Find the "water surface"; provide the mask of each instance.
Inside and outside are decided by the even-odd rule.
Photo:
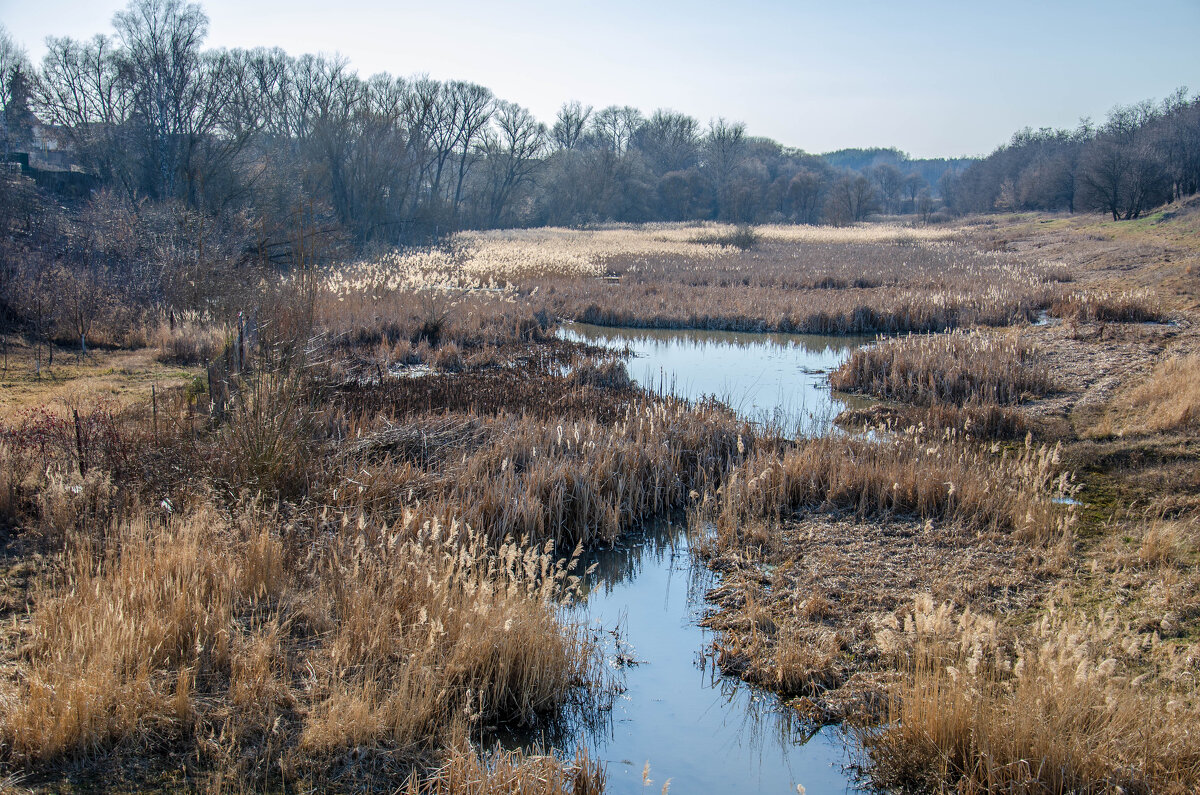
[[[697,624],[707,608],[703,595],[714,583],[714,576],[691,556],[683,525],[662,524],[611,549],[592,551],[585,563],[597,563],[586,600],[574,617],[592,626],[605,645],[608,661],[626,689],[616,700],[608,722],[585,737],[593,757],[606,763],[609,793],[658,793],[669,778],[671,793],[796,793],[799,784],[809,793],[855,792],[845,768],[849,761],[840,729],[829,726],[813,734],[777,696],[718,673],[707,653],[713,636]],[[652,784],[643,785],[643,771],[647,763]]]
[[[573,323],[563,326],[559,335],[570,340],[631,351],[627,364],[630,376],[640,385],[652,391],[669,393],[691,400],[714,395],[750,420],[780,423],[788,432],[809,435],[827,432],[832,418],[846,408],[862,402],[850,395],[830,392],[828,377],[852,351],[874,338],[796,334],[766,334],[697,330],[628,329]]]
[[[841,731],[831,726],[812,733],[777,696],[716,672],[708,656],[714,638],[698,624],[708,606],[703,598],[715,577],[692,557],[683,525],[666,523],[626,537],[613,548],[592,550],[583,563],[598,565],[585,582],[587,597],[568,617],[583,622],[605,646],[607,661],[624,688],[603,724],[578,730],[593,759],[606,763],[609,793],[659,793],[669,779],[671,793],[796,793],[798,784],[808,793],[856,792]],[[692,399],[715,394],[749,419],[783,421],[786,428],[809,435],[828,432],[831,420],[852,398],[831,393],[827,377],[864,339],[799,335],[619,329],[572,324],[560,331],[564,338],[631,351],[630,375],[644,387]],[[525,743],[567,745],[561,737],[525,738]],[[646,763],[650,783],[642,781]]]

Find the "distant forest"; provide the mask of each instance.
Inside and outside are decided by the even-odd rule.
[[[297,259],[297,228],[337,246],[424,244],[457,229],[620,222],[719,220],[734,223],[853,223],[877,215],[915,214],[922,222],[950,214],[1028,209],[1102,212],[1128,219],[1173,198],[1194,193],[1200,184],[1200,103],[1182,89],[1163,102],[1115,108],[1103,124],[1082,123],[1076,130],[1023,130],[986,158],[911,159],[896,149],[848,149],[816,156],[749,133],[743,124],[720,118],[705,123],[677,111],[565,104],[549,123],[476,83],[359,74],[340,56],[289,55],[278,49],[206,50],[207,18],[200,5],[176,0],[134,0],[113,19],[113,32],[82,41],[51,37],[41,64],[31,64],[18,44],[0,30],[0,98],[6,178],[1,199],[9,219],[33,217],[32,204],[69,208],[74,231],[95,207],[145,226],[157,212],[191,219],[179,227],[212,237],[217,225],[239,241],[232,247],[279,264]]]

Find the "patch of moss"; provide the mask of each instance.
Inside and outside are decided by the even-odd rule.
[[[1109,474],[1099,471],[1085,471],[1079,479],[1079,490],[1075,497],[1079,504],[1076,509],[1077,521],[1076,536],[1085,540],[1098,538],[1104,535],[1106,526],[1126,509],[1129,503],[1118,482]]]

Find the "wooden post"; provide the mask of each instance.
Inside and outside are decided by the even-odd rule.
[[[84,476],[86,467],[85,464],[85,448],[84,444],[80,417],[77,409],[73,410],[75,433],[76,437],[78,461],[78,467],[80,476]]]

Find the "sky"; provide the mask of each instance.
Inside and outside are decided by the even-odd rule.
[[[1165,96],[1184,85],[1200,93],[1200,0],[1160,0],[1152,5],[1102,0],[984,2],[937,0],[835,2],[610,0],[587,2],[531,0],[203,0],[210,22],[207,47],[278,46],[295,55],[307,52],[340,53],[364,76],[379,72],[478,82],[550,123],[562,102],[574,100],[599,108],[610,104],[633,105],[647,114],[659,106],[685,112],[705,122],[720,117],[746,123],[748,132],[815,153],[850,147],[894,146],[916,157],[983,155],[1025,126],[1074,127],[1082,117],[1101,119],[1112,106]],[[112,14],[126,4],[117,0],[0,0],[0,24],[40,62],[46,35],[81,37],[112,32]]]

